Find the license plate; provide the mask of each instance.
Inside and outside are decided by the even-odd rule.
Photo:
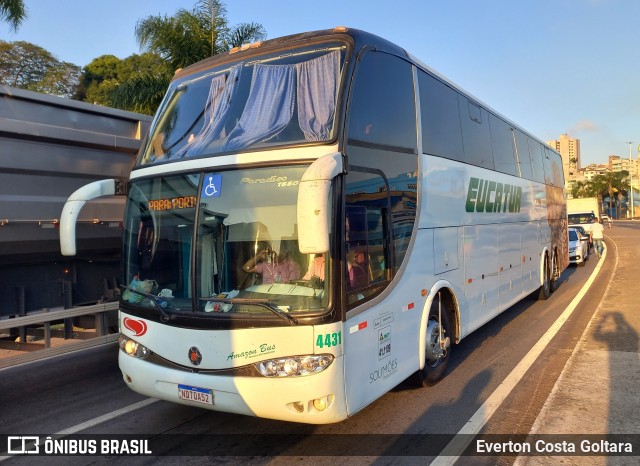
[[[185,385],[178,385],[178,393],[179,399],[184,400],[190,401],[198,403],[213,406],[213,391],[209,389]]]

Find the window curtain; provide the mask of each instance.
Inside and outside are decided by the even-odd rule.
[[[175,154],[174,158],[184,157],[187,152],[191,156],[196,155],[204,148],[212,142],[219,138],[227,118],[227,114],[231,106],[234,93],[238,83],[242,65],[237,65],[230,69],[229,73],[218,76],[212,79],[208,97],[205,105],[203,126],[198,134]]]
[[[335,113],[340,62],[340,51],[334,51],[318,58],[300,63],[296,65],[297,80],[298,121],[307,141],[320,141],[329,139]]]
[[[254,68],[253,77],[249,94],[245,108],[235,128],[230,132],[225,144],[224,150],[238,150],[249,146],[255,143],[268,140],[278,135],[288,124],[292,120],[294,105],[294,86],[295,72],[294,65],[267,65],[257,64]]]

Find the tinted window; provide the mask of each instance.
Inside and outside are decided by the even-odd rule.
[[[351,169],[347,176],[346,217],[346,261],[344,273],[346,278],[347,298],[349,304],[355,304],[363,299],[372,297],[382,291],[392,275],[389,242],[389,219],[391,202],[389,181],[379,174],[359,171]]]
[[[522,177],[528,179],[533,179],[533,171],[530,154],[529,152],[528,137],[524,135],[521,131],[515,129],[516,147],[516,162]]]
[[[378,146],[392,148],[403,152],[416,153],[416,118],[413,79],[411,66],[402,59],[380,52],[367,52],[359,63],[354,85],[351,92],[349,107],[350,118],[348,130],[349,143],[367,147]]]
[[[543,183],[545,182],[544,161],[544,152],[542,144],[530,138],[528,139],[531,158],[533,173],[533,180]]]
[[[357,68],[349,104],[347,152],[349,171],[345,179],[345,224],[346,238],[344,255],[346,262],[343,272],[346,284],[348,306],[352,307],[382,292],[396,273],[405,257],[414,227],[417,205],[417,140],[414,91],[412,67],[408,62],[381,52],[367,52]]]
[[[549,148],[545,146],[544,150],[545,154],[544,161],[545,183],[560,187],[564,187],[564,178],[562,164],[560,156]]]
[[[494,169],[488,113],[485,109],[470,101],[465,97],[459,94],[459,106],[465,157],[466,162],[471,164],[490,169]]]
[[[460,115],[458,103],[458,93],[440,81],[420,70],[418,76],[420,99],[422,134],[423,153],[435,155],[464,162],[464,153],[460,123]]]
[[[498,171],[512,175],[520,175],[515,163],[513,139],[513,132],[511,126],[493,114],[489,114],[489,119],[492,145],[495,168]]]

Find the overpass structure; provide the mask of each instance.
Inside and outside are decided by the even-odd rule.
[[[82,210],[77,229],[78,256],[70,258],[60,255],[58,221],[65,201],[72,192],[89,182],[105,178],[127,179],[138,150],[151,122],[151,117],[134,113],[36,93],[0,85],[0,284],[0,318],[44,308],[68,307],[72,304],[94,302],[108,297],[118,273],[121,244],[121,226],[124,204],[123,196],[115,196],[90,202]]]

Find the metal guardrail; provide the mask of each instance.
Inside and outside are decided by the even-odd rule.
[[[0,358],[0,371],[9,367],[28,363],[48,358],[89,348],[117,342],[120,334],[109,334],[111,335],[100,336],[86,340],[82,340],[54,348],[47,348],[18,355],[4,358]]]
[[[0,330],[4,330],[14,328],[41,323],[49,323],[53,321],[85,315],[100,314],[118,309],[118,302],[110,302],[93,305],[76,307],[68,309],[38,313],[7,319],[0,319]]]
[[[118,309],[118,302],[109,302],[94,305],[77,307],[68,309],[38,313],[7,319],[0,319],[0,330],[4,330],[14,328],[41,323],[49,323],[53,321],[85,315],[100,314]]]
[[[107,335],[106,313],[118,310],[118,301],[99,304],[33,314],[6,319],[0,319],[0,330],[6,330],[38,324],[43,324],[45,341],[44,348],[25,354],[0,359],[0,369],[15,365],[33,361],[40,359],[117,341],[118,334]],[[95,332],[99,335],[91,339],[71,343],[55,348],[50,348],[51,332],[50,325],[52,321],[57,321],[85,315],[95,315]]]

